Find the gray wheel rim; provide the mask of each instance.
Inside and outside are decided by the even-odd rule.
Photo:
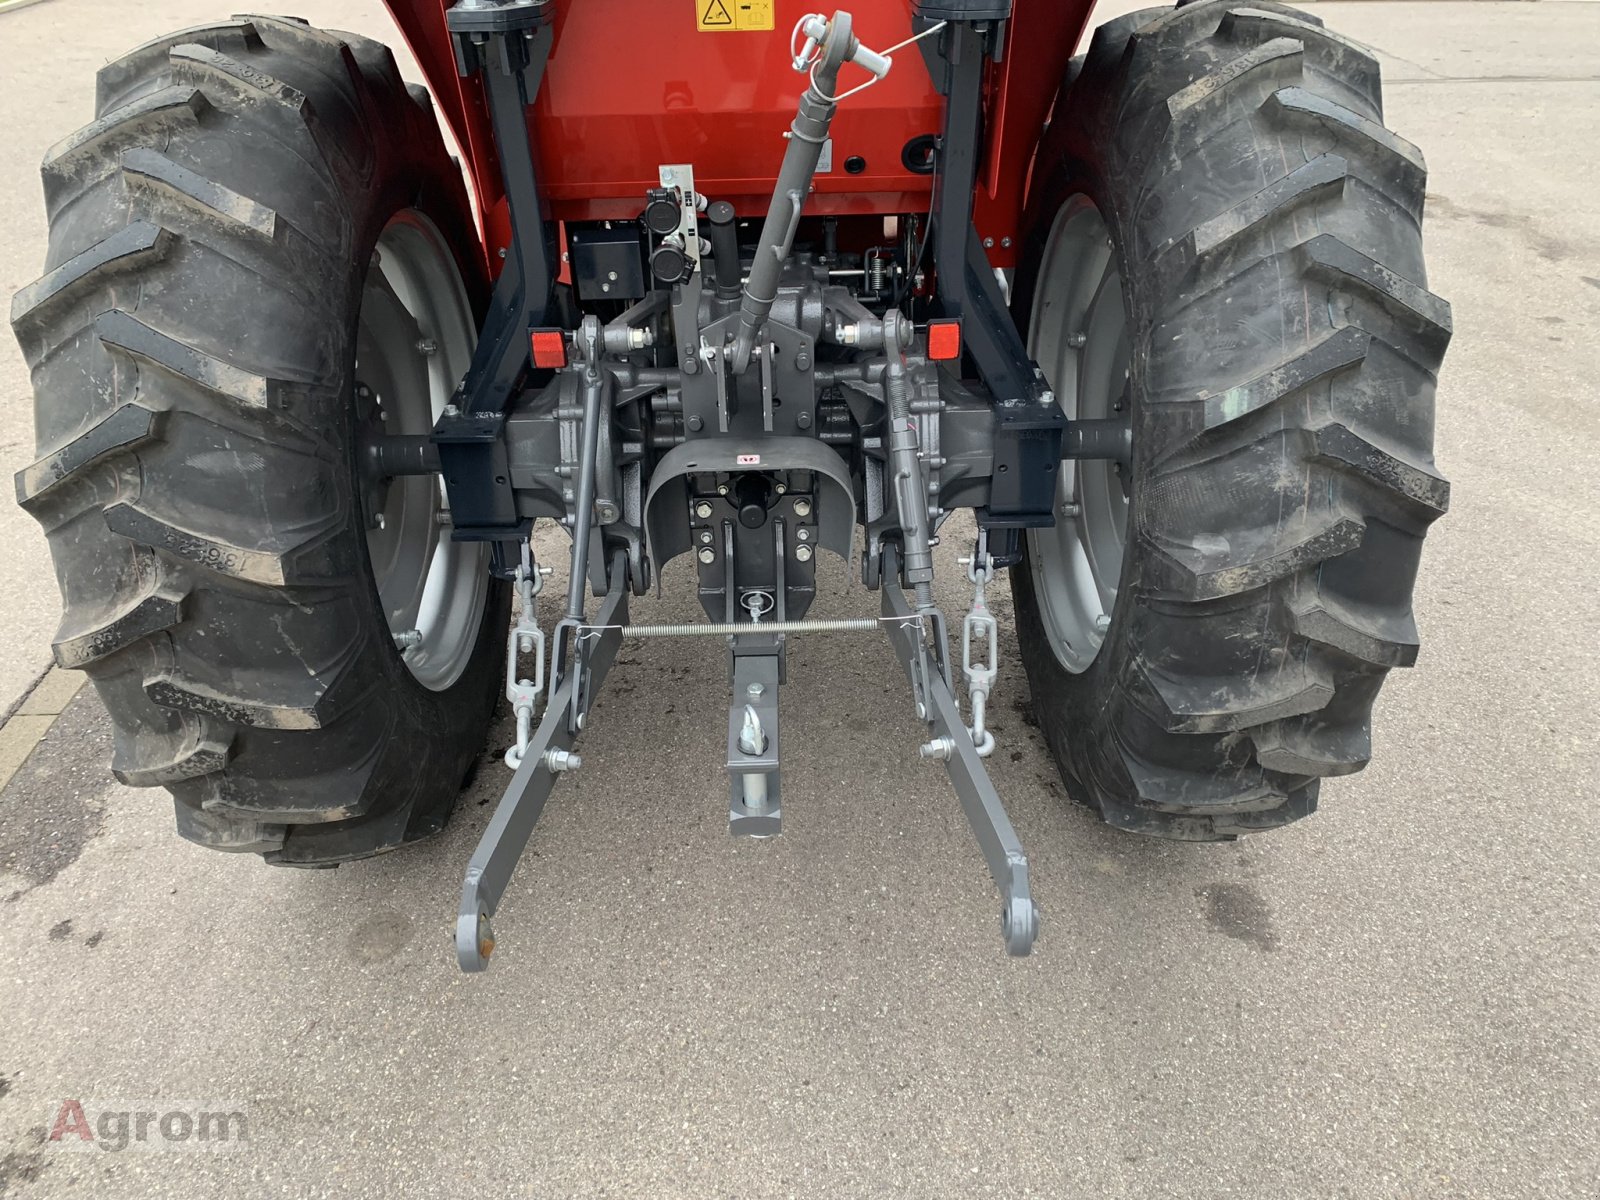
[[[1049,236],[1030,318],[1029,347],[1069,419],[1128,418],[1129,331],[1116,257],[1103,219],[1089,198],[1076,194],[1061,207]],[[1057,659],[1074,674],[1088,669],[1102,647],[1114,615],[1124,551],[1129,509],[1123,473],[1110,460],[1064,460],[1057,484],[1055,528],[1028,532],[1029,567],[1043,622]]]
[[[364,287],[357,346],[358,401],[385,434],[422,434],[430,431],[468,367],[477,332],[460,274],[442,236],[423,214],[409,209],[394,218],[381,235]],[[480,544],[452,542],[447,500],[440,476],[395,477],[364,504],[368,550],[381,607],[412,676],[431,690],[444,690],[457,681],[472,655],[483,614],[487,585],[487,548]]]

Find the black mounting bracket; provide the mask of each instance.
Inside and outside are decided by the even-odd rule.
[[[550,0],[514,0],[492,5],[464,0],[446,11],[459,73],[482,76],[510,213],[510,245],[498,252],[505,260],[471,365],[433,431],[453,519],[453,540],[515,543],[528,537],[532,521],[519,517],[506,460],[504,429],[511,400],[524,387],[531,369],[530,330],[545,325],[556,274],[554,233],[544,218],[530,125],[525,114],[542,80],[553,37]],[[502,550],[500,561],[516,560]]]
[[[915,0],[916,15],[931,22],[941,20],[966,21],[1004,20],[1010,18],[1013,8],[1013,0]]]
[[[1012,320],[972,218],[974,188],[981,149],[982,88],[987,39],[1012,6],[1000,0],[965,3],[943,0],[918,4],[916,28],[926,28],[939,19],[949,23],[940,36],[919,43],[936,86],[946,98],[945,122],[936,160],[934,228],[937,303],[946,316],[961,318],[965,353],[992,396],[995,415],[994,465],[989,506],[978,511],[979,524],[986,528],[1008,529],[1053,526],[1056,483],[1067,421]]]

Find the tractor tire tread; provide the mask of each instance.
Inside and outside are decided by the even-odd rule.
[[[468,671],[449,692],[431,693],[412,680],[393,645],[369,577],[352,481],[346,357],[323,331],[348,321],[382,221],[399,208],[422,207],[455,246],[478,312],[486,295],[464,188],[435,123],[405,86],[386,47],[272,18],[243,18],[150,41],[99,71],[96,120],[50,150],[42,169],[52,230],[45,274],[15,295],[11,317],[38,392],[36,460],[16,475],[18,501],[46,527],[63,595],[63,616],[52,645],[59,665],[88,671],[112,719],[112,771],[128,786],[169,788],[182,836],[212,848],[258,853],[285,865],[328,865],[385,851],[443,827],[495,701],[505,589],[495,585]]]
[[[1223,839],[1284,824],[1316,809],[1319,779],[1358,771],[1370,757],[1370,707],[1386,671],[1417,659],[1411,584],[1426,527],[1449,507],[1449,486],[1432,461],[1432,392],[1451,329],[1450,306],[1427,289],[1419,243],[1426,170],[1420,151],[1382,126],[1377,62],[1362,46],[1324,30],[1319,19],[1270,3],[1203,0],[1096,39],[1056,110],[1078,116],[1047,134],[1039,162],[1059,164],[1038,193],[1035,230],[1047,230],[1060,197],[1088,190],[1113,230],[1125,287],[1139,279],[1130,307],[1145,408],[1135,410],[1135,489],[1123,586],[1138,598],[1125,614],[1120,603],[1101,654],[1083,675],[1071,675],[1053,658],[1028,562],[1012,572],[1024,661],[1029,665],[1037,713],[1071,792],[1116,827],[1181,839]],[[1025,265],[1016,288],[1021,321],[1036,283]]]

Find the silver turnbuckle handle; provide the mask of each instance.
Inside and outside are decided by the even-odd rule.
[[[514,580],[520,601],[520,614],[508,637],[506,675],[506,696],[516,717],[516,743],[505,752],[504,761],[514,771],[520,766],[532,737],[534,714],[545,683],[545,639],[537,619],[537,598],[542,590],[547,568],[541,568],[534,562],[529,544],[522,546],[522,561],[515,573]],[[532,678],[521,675],[523,658],[532,658]]]
[[[973,557],[960,560],[967,568],[974,590],[972,605],[963,622],[962,639],[962,669],[965,685],[971,699],[972,721],[969,732],[979,757],[990,757],[996,746],[994,734],[986,729],[986,705],[997,675],[998,653],[998,624],[986,604],[986,586],[994,576],[994,559],[986,550],[985,540],[981,537]],[[982,661],[975,663],[973,657],[975,644],[983,651]]]

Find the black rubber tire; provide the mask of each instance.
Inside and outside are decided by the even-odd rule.
[[[1090,196],[1111,233],[1130,325],[1134,445],[1127,544],[1116,607],[1100,653],[1083,673],[1070,673],[1051,649],[1028,559],[1012,571],[1019,641],[1038,719],[1071,794],[1123,830],[1209,841],[1283,825],[1315,809],[1320,778],[1357,771],[1369,760],[1371,705],[1389,668],[1413,663],[1418,647],[1410,600],[1425,530],[1447,508],[1449,488],[1432,461],[1434,382],[1451,330],[1449,306],[1427,291],[1420,236],[1426,171],[1419,151],[1383,128],[1377,64],[1362,48],[1323,29],[1320,19],[1271,3],[1187,3],[1131,30],[1123,21],[1103,27],[1064,88],[1039,154],[1013,310],[1026,331],[1051,222],[1070,195]]]
[[[478,751],[496,699],[508,601],[504,586],[491,586],[471,659],[452,687],[430,692],[404,666],[377,600],[355,481],[354,337],[365,275],[379,235],[395,213],[416,208],[432,221],[454,253],[480,322],[488,289],[461,175],[446,151],[424,90],[408,90],[387,47],[353,35],[321,32],[289,18],[251,17],[171,35],[140,47],[99,71],[96,121],[51,149],[42,168],[50,227],[46,275],[14,298],[12,322],[33,374],[39,460],[16,477],[19,501],[47,530],[64,603],[55,660],[89,673],[114,723],[113,771],[126,785],[168,787],[182,836],[215,849],[259,852],[272,862],[320,866],[382,851],[441,829]]]

